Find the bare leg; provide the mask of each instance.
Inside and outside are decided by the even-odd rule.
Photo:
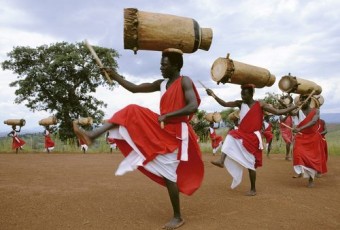
[[[286,155],[285,160],[288,160],[289,162],[290,158],[290,150],[291,144],[290,143],[286,143]]]
[[[215,161],[211,161],[212,164],[221,168],[225,167],[224,166],[224,162],[226,158],[226,154],[222,152],[221,154],[221,158],[219,160]]]
[[[250,196],[255,196],[256,194],[256,189],[255,185],[256,179],[256,172],[257,171],[253,170],[248,169],[249,175],[251,186],[251,187],[250,191],[245,195]]]
[[[176,183],[164,178],[166,183],[166,185],[171,202],[174,214],[172,219],[162,227],[165,229],[169,230],[178,228],[184,224],[184,221],[181,216],[180,209],[180,205],[179,192],[178,187]]]
[[[16,155],[18,152],[19,148],[16,148]]]
[[[272,140],[268,143],[267,152],[267,156],[269,159],[269,156],[271,149]]]
[[[89,146],[91,145],[94,140],[104,133],[113,128],[117,125],[116,124],[110,123],[106,123],[102,126],[97,128],[97,129],[91,131],[87,131],[80,129],[77,121],[74,121],[73,124],[73,129],[76,135],[81,139]]]

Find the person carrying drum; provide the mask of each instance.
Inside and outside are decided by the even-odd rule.
[[[23,139],[19,138],[18,133],[20,133],[21,129],[21,126],[19,126],[19,130],[16,130],[16,125],[12,125],[12,131],[9,133],[8,134],[9,137],[12,137],[13,141],[12,142],[12,149],[15,149],[17,154],[20,148],[21,151],[22,150],[25,143],[26,143]]]
[[[109,68],[102,69],[110,75],[110,77],[130,92],[137,93],[161,92],[160,109],[160,115],[148,109],[135,104],[129,105],[117,112],[102,126],[94,130],[87,132],[80,129],[76,123],[74,123],[74,130],[77,136],[90,145],[94,139],[98,138],[102,134],[110,130],[111,135],[115,140],[118,147],[125,157],[125,158],[120,164],[115,174],[122,175],[137,168],[146,175],[161,185],[166,186],[169,195],[173,210],[173,216],[168,223],[165,224],[163,228],[168,229],[174,229],[183,225],[184,221],[181,215],[179,192],[188,195],[192,195],[200,186],[203,179],[204,169],[201,157],[201,153],[194,130],[189,123],[190,119],[197,110],[200,103],[200,98],[194,84],[189,77],[180,75],[180,71],[183,65],[183,60],[182,51],[170,48],[163,51],[160,64],[160,69],[164,79],[160,79],[150,83],[144,83],[137,85],[127,80]]]

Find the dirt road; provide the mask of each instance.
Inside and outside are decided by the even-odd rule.
[[[30,153],[10,154],[0,154],[0,229],[4,230],[15,229],[51,230],[56,229],[130,229],[159,229],[170,219],[172,212],[166,189],[153,182],[138,171],[132,172],[121,177],[113,176],[118,164],[123,159],[121,153],[105,154]],[[206,153],[203,157],[205,165],[205,177],[201,188],[192,196],[181,196],[181,203],[182,215],[186,222],[180,230],[233,229],[340,229],[340,157],[330,157],[328,165],[330,171],[321,178],[316,180],[314,188],[307,188],[307,179],[293,179],[292,162],[285,161],[282,154],[272,154],[270,159],[264,158],[263,166],[257,170],[257,197],[248,197],[244,195],[249,188],[248,174],[245,170],[242,184],[234,190],[230,189],[231,178],[225,169],[218,168],[209,162],[218,158]]]

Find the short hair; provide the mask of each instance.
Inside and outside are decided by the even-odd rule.
[[[255,85],[253,84],[243,84],[242,86],[241,84],[241,89],[244,90],[244,89],[248,89],[251,94],[254,94]]]
[[[167,57],[172,65],[177,65],[179,71],[183,66],[183,52],[181,50],[172,48],[171,48],[164,50],[162,53],[162,57]]]

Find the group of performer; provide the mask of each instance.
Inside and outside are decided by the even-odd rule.
[[[179,192],[190,196],[200,187],[203,179],[204,169],[201,151],[197,142],[196,136],[189,122],[191,118],[198,108],[200,103],[200,97],[191,78],[180,74],[183,63],[182,51],[174,49],[167,49],[162,52],[160,68],[163,78],[150,83],[136,84],[129,81],[110,68],[102,68],[102,73],[107,75],[130,92],[141,93],[160,91],[160,114],[155,113],[149,109],[133,104],[127,106],[114,114],[103,126],[91,131],[82,130],[77,123],[72,123],[75,134],[87,144],[91,145],[93,141],[104,133],[110,131],[110,136],[125,157],[119,165],[115,175],[122,175],[137,169],[156,182],[167,188],[173,210],[173,217],[164,225],[164,229],[176,229],[185,223],[181,215]],[[317,173],[327,173],[326,161],[325,144],[318,129],[320,124],[319,110],[310,107],[309,100],[306,95],[301,95],[299,103],[295,105],[291,103],[285,108],[275,108],[260,100],[254,100],[255,85],[244,83],[241,87],[241,99],[227,102],[220,98],[210,89],[206,89],[207,94],[215,99],[217,103],[225,107],[238,107],[240,111],[237,129],[230,130],[224,141],[217,137],[212,123],[210,133],[215,154],[222,142],[220,159],[210,163],[222,168],[226,168],[232,177],[231,189],[237,187],[242,181],[243,168],[247,168],[250,180],[250,189],[247,195],[252,196],[256,195],[256,169],[262,166],[262,152],[263,146],[261,134],[264,122],[264,112],[281,116],[281,123],[290,121],[288,114],[292,114],[301,105],[301,110],[296,114],[297,120],[296,126],[292,126],[288,129],[294,134],[293,159],[294,170],[299,174],[309,179],[308,186],[312,187]],[[288,159],[291,145],[293,138],[287,136],[281,131],[287,143],[286,159]],[[267,152],[271,151],[268,144]]]

